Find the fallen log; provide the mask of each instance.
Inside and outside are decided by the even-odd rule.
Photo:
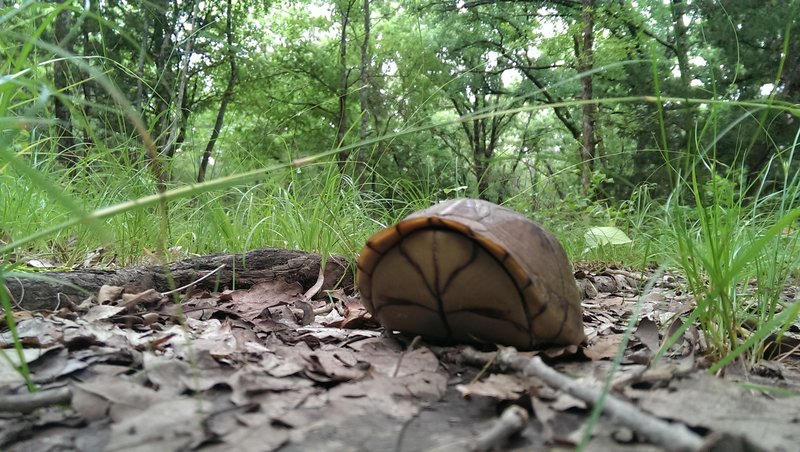
[[[227,288],[248,288],[256,283],[281,278],[289,282],[298,282],[306,290],[312,287],[318,279],[321,259],[319,254],[275,248],[263,248],[240,254],[216,254],[187,259],[160,266],[146,266],[115,269],[80,269],[68,271],[7,275],[5,285],[16,309],[35,310],[56,310],[68,302],[77,303],[90,296],[95,295],[102,285],[123,286],[126,293],[139,293],[151,289],[164,292],[198,281],[194,287],[218,292]],[[339,287],[351,292],[354,286],[353,272],[345,259],[338,257],[328,257],[325,265],[323,290]],[[224,266],[209,278],[199,281],[202,277],[220,267]]]

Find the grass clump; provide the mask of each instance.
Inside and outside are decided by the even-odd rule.
[[[797,203],[798,177],[788,178],[788,166],[783,168],[786,176],[782,189],[773,190],[768,194],[761,190],[774,169],[771,164],[764,169],[754,183],[748,184],[744,165],[737,171],[730,171],[713,158],[700,158],[666,202],[663,215],[664,227],[675,246],[668,260],[686,276],[689,291],[695,296],[696,307],[683,328],[675,334],[676,339],[694,320],[698,323],[709,351],[717,359],[713,372],[745,353],[753,363],[763,357],[767,347],[772,341],[764,342],[768,336],[784,332],[797,319],[798,303],[785,302],[781,296],[800,261],[797,234],[793,227],[800,213]],[[787,156],[787,162],[793,162],[795,143]],[[708,173],[702,183],[699,174],[703,169]]]

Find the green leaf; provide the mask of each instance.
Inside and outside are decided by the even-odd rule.
[[[632,241],[623,231],[615,227],[593,227],[588,229],[585,234],[585,238],[588,248],[591,249],[601,246],[608,245],[619,245],[632,243]]]

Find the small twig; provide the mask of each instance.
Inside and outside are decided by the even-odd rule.
[[[25,294],[25,288],[20,279],[16,277],[14,278],[18,284],[20,288],[20,299],[18,300],[14,297],[9,288],[3,283],[3,287],[6,291],[10,300],[14,302],[14,307],[21,310],[25,310],[21,307],[21,303],[24,298]]]
[[[497,350],[499,351],[494,352],[493,356],[488,360],[486,362],[483,366],[469,383],[469,384],[473,384],[477,382],[483,375],[485,373],[489,370],[497,357],[501,351]]]
[[[324,272],[325,268],[322,262],[320,262],[320,267],[317,280],[314,285],[305,292],[303,296],[304,300],[309,300],[319,292],[322,287],[324,283]]]
[[[314,309],[313,310],[314,315],[325,315],[333,311],[334,307],[333,303],[329,302],[324,305],[324,306]]]
[[[691,431],[684,424],[670,423],[654,416],[611,394],[606,394],[603,411],[626,426],[638,432],[656,444],[670,450],[697,450],[703,443],[702,437]],[[510,347],[503,349],[497,357],[498,366],[538,378],[553,388],[558,389],[589,404],[594,404],[601,396],[601,390],[573,380],[549,367],[538,356],[528,359],[517,354],[516,350]],[[462,352],[465,359],[471,362],[483,364],[495,353],[482,353],[468,347]]]
[[[401,367],[402,362],[405,355],[414,349],[414,348],[421,339],[421,336],[415,336],[411,343],[400,355],[393,373],[392,378],[396,378],[398,374]]]
[[[469,449],[473,452],[485,452],[495,450],[501,450],[509,438],[525,429],[528,423],[529,417],[527,411],[518,405],[509,405],[503,412],[494,424],[477,438],[476,443]]]
[[[16,395],[10,395],[0,396],[0,412],[15,412],[28,413],[40,408],[58,404],[70,402],[72,394],[70,388],[66,387],[55,389]]]
[[[153,289],[148,289],[144,291],[134,295],[123,302],[118,306],[129,312],[132,311],[132,308],[142,303],[151,303],[162,299],[163,295]]]
[[[183,286],[170,291],[165,292],[161,293],[161,296],[166,296],[178,292],[180,292],[199,283],[200,282],[208,278],[219,271],[227,265],[223,264],[212,270],[207,274],[200,278]]]

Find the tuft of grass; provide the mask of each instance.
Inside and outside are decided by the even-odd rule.
[[[676,245],[670,261],[686,275],[689,289],[696,299],[696,308],[682,328],[671,339],[676,339],[694,320],[698,323],[710,352],[718,360],[711,370],[715,371],[744,354],[752,361],[760,360],[765,350],[764,339],[772,334],[784,332],[797,318],[798,305],[785,302],[780,299],[791,273],[800,263],[797,233],[791,229],[800,213],[797,203],[800,177],[788,178],[788,166],[784,165],[784,188],[767,194],[759,188],[751,195],[755,187],[746,183],[746,168],[742,164],[737,171],[726,171],[714,158],[698,153],[699,163],[692,166],[688,178],[682,180],[665,206],[664,225]],[[763,186],[770,176],[771,164],[759,174],[758,182]],[[700,184],[698,172],[708,171],[708,182]],[[794,161],[793,150],[788,153],[787,162]],[[685,194],[690,201],[686,205],[682,201]],[[662,352],[673,342],[668,340]]]

